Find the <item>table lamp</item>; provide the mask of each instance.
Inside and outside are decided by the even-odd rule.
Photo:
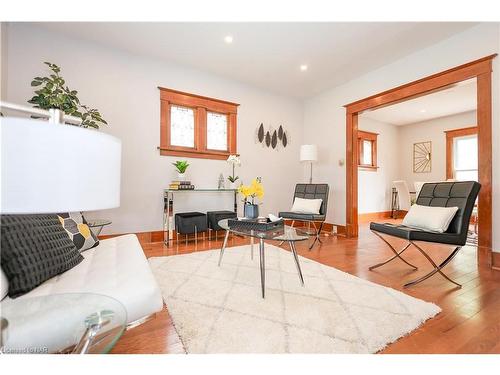
[[[300,161],[303,162],[310,162],[310,174],[309,183],[312,183],[312,164],[318,160],[317,150],[317,146],[315,145],[301,145],[300,152]]]
[[[65,116],[58,111],[48,111],[13,105],[0,102],[2,109],[9,108],[39,115],[45,115],[51,119],[47,121],[18,117],[0,117],[1,155],[1,191],[0,214],[10,214],[51,213],[98,210],[118,207],[120,203],[121,145],[119,139],[105,133],[81,127],[64,124]]]

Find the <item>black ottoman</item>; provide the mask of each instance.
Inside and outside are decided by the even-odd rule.
[[[234,212],[225,210],[227,211],[211,211],[207,212],[207,216],[208,228],[214,230],[220,230],[222,229],[218,224],[219,221],[225,219],[232,218],[236,218],[237,216],[238,215]]]
[[[191,234],[201,232],[205,232],[207,229],[207,219],[206,214],[199,212],[186,212],[184,213],[179,213],[175,214],[175,228],[177,233],[184,234]]]
[[[212,230],[216,231],[215,236],[216,240],[217,238],[217,231],[222,229],[218,224],[219,221],[225,219],[232,218],[236,218],[237,214],[233,211],[223,210],[225,211],[211,211],[207,212],[207,220],[208,228]],[[209,231],[209,241],[211,238],[211,231]]]

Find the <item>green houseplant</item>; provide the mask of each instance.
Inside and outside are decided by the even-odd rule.
[[[187,161],[181,161],[179,160],[174,163],[172,163],[178,173],[178,178],[182,180],[183,179],[185,178],[185,173],[189,165]]]
[[[47,77],[36,77],[31,81],[31,86],[36,88],[34,95],[28,102],[35,105],[35,107],[47,110],[52,109],[57,109],[61,110],[66,114],[81,118],[82,120],[80,127],[90,127],[98,129],[100,125],[107,124],[98,110],[82,104],[77,96],[78,92],[69,88],[64,79],[60,74],[61,70],[58,65],[48,62],[43,62],[48,66],[52,73]]]

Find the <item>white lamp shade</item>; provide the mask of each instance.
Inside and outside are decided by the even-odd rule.
[[[312,162],[318,160],[317,146],[315,145],[301,145],[300,152],[300,160],[301,162],[308,161]]]
[[[39,213],[50,213],[97,210],[118,207],[120,202],[121,148],[121,141],[114,137],[98,131],[70,125],[54,124],[38,120],[5,117],[1,119],[1,193],[0,212],[4,214]]]

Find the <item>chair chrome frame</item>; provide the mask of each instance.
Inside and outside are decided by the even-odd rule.
[[[321,244],[323,243],[320,237],[321,231],[325,221],[321,221],[320,223],[319,230],[316,226],[315,221],[306,220],[294,219],[293,219],[291,224],[290,227],[294,227],[294,225],[295,221],[299,221],[313,224],[315,230],[314,234],[315,238],[311,245],[308,247],[309,251],[311,251],[317,241]],[[280,241],[279,246],[284,245],[282,244],[286,241]]]
[[[419,268],[405,260],[401,255],[405,251],[412,245],[417,248],[422,255],[426,258],[433,267],[433,270],[421,277],[407,283],[402,286],[406,288],[413,286],[429,278],[437,273],[441,274],[446,279],[461,289],[462,285],[453,280],[442,271],[442,270],[458,253],[463,246],[456,246],[454,249],[446,259],[438,265],[434,261],[422,248],[421,246],[417,245],[416,241],[409,241],[402,249],[398,251],[381,235],[377,232],[372,230],[372,232],[384,241],[395,255],[385,261],[369,267],[370,271],[386,264],[397,258],[404,262],[415,270]]]

